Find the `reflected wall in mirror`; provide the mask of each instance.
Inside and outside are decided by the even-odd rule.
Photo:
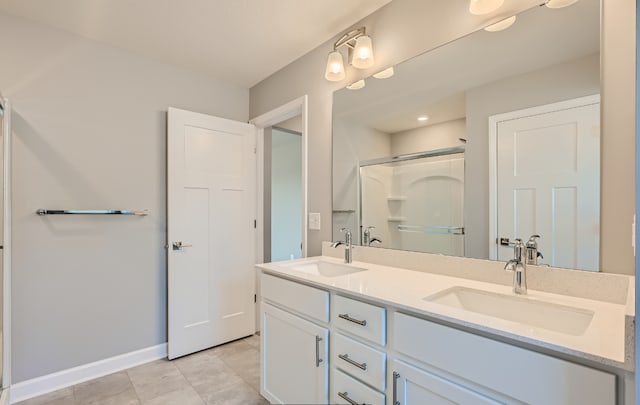
[[[599,102],[588,102],[587,124],[577,124],[573,118],[566,118],[551,131],[538,131],[549,126],[535,121],[526,128],[503,128],[511,114],[526,113],[538,115],[538,111],[589,96],[596,100],[600,90],[600,1],[582,0],[569,7],[553,10],[541,5],[519,14],[514,25],[500,32],[478,31],[395,66],[395,76],[385,79],[367,78],[365,88],[358,90],[341,89],[333,94],[333,240],[341,240],[340,227],[353,230],[355,242],[375,246],[486,259],[507,260],[514,250],[497,245],[498,237],[527,239],[531,234],[540,233],[539,249],[544,255],[542,263],[562,267],[599,270],[597,250],[599,234],[599,174],[597,164],[583,171],[583,163],[599,162],[599,148],[589,148],[584,144],[599,145]],[[398,157],[442,150],[462,148],[458,155],[403,160]],[[529,168],[526,176],[549,180],[537,190],[523,180],[525,166]],[[439,172],[436,165],[463,166],[463,175]],[[511,195],[510,210],[496,198],[500,192]],[[562,171],[576,172],[578,179],[566,184]],[[586,233],[590,241],[589,255],[580,247]],[[508,192],[504,191],[509,181],[517,183]],[[417,121],[420,116],[428,116],[427,121]],[[588,224],[583,214],[589,211]]]

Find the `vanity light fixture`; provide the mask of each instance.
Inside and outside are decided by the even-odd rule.
[[[373,77],[377,79],[384,79],[392,77],[394,74],[394,67],[392,66],[377,73],[373,74]]]
[[[419,116],[417,119],[418,121],[423,122],[427,121],[430,118],[427,116]]]
[[[339,49],[345,45],[348,49],[348,54],[351,65],[359,69],[365,69],[374,65],[374,58],[371,38],[367,36],[365,26],[357,29],[350,31],[344,35],[334,43],[333,50],[328,56],[327,64],[325,74],[325,78],[330,81],[339,81],[345,78],[345,71],[343,59]]]
[[[482,15],[490,13],[496,10],[501,7],[505,0],[470,0],[469,7],[469,13],[476,15]]]
[[[504,30],[510,27],[516,20],[516,15],[512,16],[497,22],[484,28],[485,31],[492,32],[496,32]]]
[[[579,0],[551,0],[547,1],[546,6],[549,8],[556,9],[566,7],[571,5],[577,2]]]
[[[364,88],[366,84],[365,81],[366,80],[361,79],[345,87],[350,90],[358,90]]]

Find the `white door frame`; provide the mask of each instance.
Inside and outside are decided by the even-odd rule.
[[[523,118],[571,108],[575,108],[598,103],[600,102],[600,95],[596,94],[563,101],[509,112],[490,116],[489,119],[489,242],[489,259],[497,261],[498,247],[496,243],[496,238],[498,237],[497,222],[498,215],[497,208],[497,127],[500,122]]]
[[[3,204],[3,259],[2,292],[3,296],[2,301],[3,306],[2,311],[3,320],[2,325],[2,388],[6,388],[10,387],[11,381],[11,103],[0,95],[0,103],[4,106],[3,126],[2,130],[3,142]]]
[[[264,114],[250,120],[249,123],[255,125],[257,137],[256,141],[257,169],[257,204],[256,263],[264,263],[264,158],[265,154],[264,145],[264,129],[300,115],[302,119],[301,144],[302,164],[302,257],[307,257],[308,209],[308,144],[307,140],[308,132],[308,96],[304,95]]]

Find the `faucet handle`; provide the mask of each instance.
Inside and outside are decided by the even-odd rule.
[[[345,244],[350,247],[350,246],[352,242],[352,236],[351,231],[347,228],[341,228],[340,231],[341,232],[345,233]]]
[[[514,248],[514,260],[518,262],[521,262],[525,256],[524,257],[525,249],[525,245],[522,240],[523,239],[517,238],[513,240],[515,241],[509,243],[509,246],[513,246]]]
[[[537,234],[533,234],[535,235],[531,235],[526,245],[528,247],[536,247],[537,249],[537,240],[535,239],[541,238],[541,236]]]

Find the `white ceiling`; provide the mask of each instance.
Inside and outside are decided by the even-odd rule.
[[[326,41],[336,37],[353,24],[392,0],[54,0],[0,0],[0,11],[15,15],[116,47],[122,48],[163,62],[188,68],[246,87],[252,86]]]

